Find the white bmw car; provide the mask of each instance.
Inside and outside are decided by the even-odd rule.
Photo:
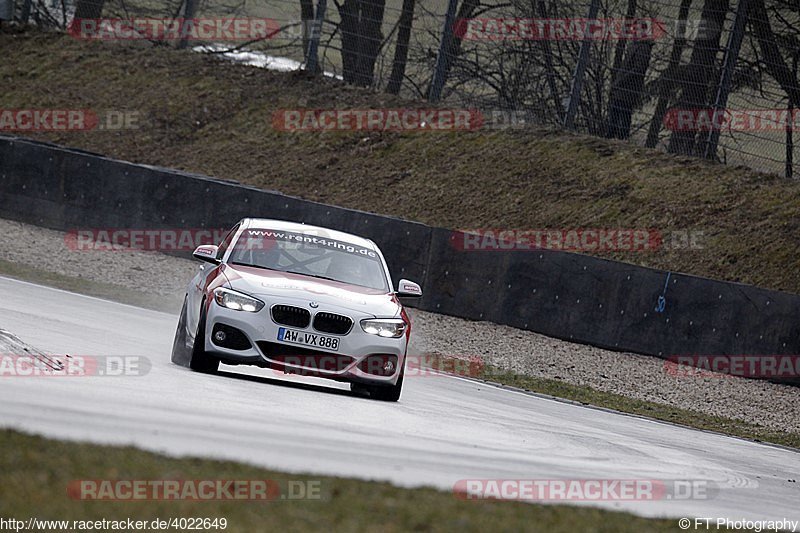
[[[423,294],[419,285],[407,280],[400,280],[396,291],[382,253],[373,241],[335,230],[278,220],[244,219],[231,229],[219,246],[199,246],[192,255],[204,262],[188,287],[173,345],[172,362],[203,372],[216,372],[220,363],[256,365],[285,372],[327,378],[351,383],[351,390],[368,393],[370,397],[386,401],[397,401],[401,394],[411,323],[398,297],[418,297]]]

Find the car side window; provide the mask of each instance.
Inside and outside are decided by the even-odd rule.
[[[239,223],[233,227],[220,244],[218,248],[217,259],[221,261],[225,254],[225,253],[230,246],[237,231],[239,227]]]

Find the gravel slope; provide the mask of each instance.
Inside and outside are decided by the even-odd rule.
[[[143,251],[78,251],[69,249],[64,233],[8,220],[0,219],[0,246],[4,252],[2,258],[6,261],[34,266],[38,269],[66,276],[123,286],[132,290],[144,290],[162,296],[182,295],[186,285],[198,268],[198,262],[158,253]]]
[[[416,344],[423,351],[462,357],[479,357],[486,363],[527,375],[560,380],[569,383],[718,416],[737,419],[771,429],[800,432],[800,388],[732,377],[706,378],[672,376],[664,371],[664,361],[653,357],[617,352],[566,342],[530,332],[486,322],[476,322],[412,309]],[[64,233],[0,219],[0,244],[6,261],[35,266],[39,269],[96,282],[108,283],[139,291],[143,290],[173,299],[182,295],[185,285],[197,269],[197,262],[152,252],[73,251],[65,244]]]

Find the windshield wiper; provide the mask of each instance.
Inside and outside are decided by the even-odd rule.
[[[302,272],[286,271],[290,273],[291,273],[305,276],[315,278],[338,282],[347,284],[349,282],[347,282],[337,279],[330,277],[320,275],[312,274],[300,273]]]
[[[235,265],[251,267],[270,270],[283,272],[281,270],[261,265],[242,262],[235,261],[231,261],[230,264]]]

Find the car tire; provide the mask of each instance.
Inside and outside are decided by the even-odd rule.
[[[367,389],[369,392],[370,398],[380,401],[391,402],[397,402],[401,395],[404,378],[404,367],[396,383],[397,384],[388,386],[382,385],[368,386]]]
[[[186,331],[186,323],[187,301],[185,296],[173,343],[171,357],[171,361],[176,364],[183,366],[189,366],[191,358],[191,350],[187,347],[186,340],[187,336]]]
[[[206,312],[205,301],[203,302],[200,315],[198,322],[198,328],[196,333],[190,361],[189,365],[192,370],[204,373],[214,373],[218,371],[220,361],[208,354],[205,350],[205,334]]]

